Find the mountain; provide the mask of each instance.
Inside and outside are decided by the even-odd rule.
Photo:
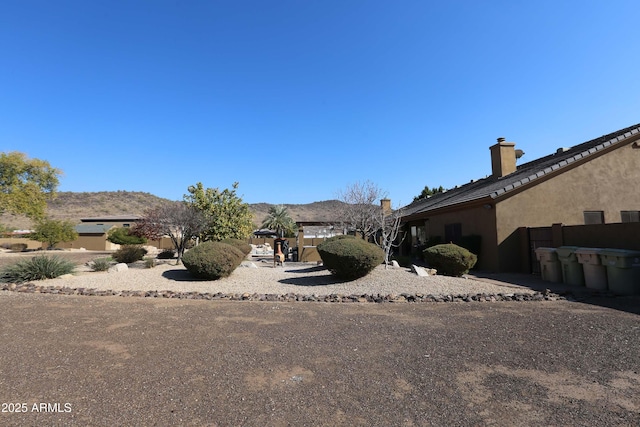
[[[111,192],[58,192],[56,198],[48,203],[48,214],[51,218],[69,220],[74,223],[79,223],[81,218],[104,216],[131,215],[142,215],[146,209],[168,202],[169,200],[144,192],[113,191]],[[303,204],[285,204],[292,218],[296,221],[335,221],[342,202],[335,200],[330,200]],[[32,224],[27,217],[5,214],[0,216],[0,224],[10,228],[23,229],[31,228]],[[272,204],[264,203],[258,203],[248,205],[254,214],[254,222],[258,227],[267,215]]]

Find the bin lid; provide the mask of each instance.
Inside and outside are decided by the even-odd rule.
[[[590,248],[580,247],[574,251],[578,254],[593,255],[599,255],[603,249],[601,248]]]
[[[640,251],[636,251],[619,249],[611,249],[607,248],[601,250],[600,255],[611,257],[627,258],[631,258],[640,257]]]
[[[579,247],[577,246],[562,246],[555,249],[560,257],[568,257],[574,254]]]
[[[540,247],[535,249],[536,253],[554,253],[556,252],[556,248],[542,247]]]

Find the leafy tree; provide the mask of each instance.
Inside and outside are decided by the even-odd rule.
[[[139,236],[154,240],[160,239],[164,236],[169,236],[172,241],[177,252],[177,257],[176,264],[179,264],[190,241],[204,230],[206,225],[206,219],[203,214],[192,206],[184,202],[170,202],[146,211],[143,217],[137,221],[132,233]]]
[[[57,243],[68,242],[78,239],[78,235],[73,224],[69,221],[63,220],[43,219],[38,221],[34,229],[34,232],[30,234],[30,239],[42,242],[47,243],[49,249],[53,248]]]
[[[276,231],[279,237],[294,236],[297,230],[297,226],[294,220],[291,218],[287,209],[284,205],[276,205],[270,207],[267,216],[262,223],[261,227]]]
[[[420,194],[420,195],[414,197],[414,202],[421,199],[427,198],[433,195],[444,192],[445,190],[442,186],[429,188],[429,186],[425,186],[425,187]]]
[[[48,162],[37,159],[29,159],[24,153],[16,152],[0,153],[0,214],[7,212],[14,214],[23,214],[32,219],[40,219],[44,218],[48,200],[54,197],[59,182],[58,177],[63,172],[50,166]]]
[[[131,228],[127,227],[116,227],[109,230],[107,240],[114,244],[123,245],[139,245],[144,244],[148,241],[145,237],[132,234]]]
[[[239,184],[235,182],[232,188],[221,191],[217,188],[204,188],[202,183],[198,182],[195,186],[190,186],[188,190],[189,194],[184,196],[184,200],[205,216],[206,220],[205,230],[201,233],[202,241],[219,241],[229,238],[244,239],[251,235],[253,228],[253,216],[249,208],[236,193]]]

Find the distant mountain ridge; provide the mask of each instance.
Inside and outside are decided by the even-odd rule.
[[[48,203],[47,213],[51,218],[69,220],[74,223],[79,223],[81,218],[100,217],[98,216],[141,215],[148,209],[170,201],[146,192],[112,191],[102,192],[58,192],[56,198]],[[292,218],[296,221],[312,222],[327,221],[337,221],[336,214],[343,203],[337,200],[329,200],[303,204],[285,204]],[[31,228],[31,222],[27,217],[5,214],[0,216],[0,223],[10,228],[25,229]],[[268,209],[275,204],[264,203],[248,204],[254,215],[254,223],[258,227],[268,214]]]

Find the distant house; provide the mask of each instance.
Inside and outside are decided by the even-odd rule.
[[[130,227],[134,225],[141,217],[136,215],[120,215],[118,216],[106,216],[98,217],[84,218],[80,219],[81,223],[89,225],[89,224],[96,225],[107,225],[119,227]]]
[[[515,144],[500,138],[496,144],[490,147],[492,172],[490,176],[412,203],[404,208],[403,219],[407,233],[402,252],[414,251],[428,240],[457,243],[462,241],[475,242],[478,246],[480,254],[477,268],[492,271],[522,271],[522,237],[519,227],[537,227],[560,223],[570,225],[635,221],[640,220],[640,123],[618,131],[569,148],[560,148],[553,154],[516,166],[516,161],[520,150],[515,150]]]
[[[57,244],[56,247],[67,249],[78,249],[83,248],[87,250],[105,251],[116,250],[121,246],[112,243],[107,240],[109,230],[116,227],[133,227],[141,217],[134,215],[121,215],[117,216],[108,216],[85,218],[80,219],[81,223],[74,227],[79,236],[75,241]],[[148,245],[155,246],[161,249],[174,247],[169,238],[163,238],[159,241],[149,241]]]

